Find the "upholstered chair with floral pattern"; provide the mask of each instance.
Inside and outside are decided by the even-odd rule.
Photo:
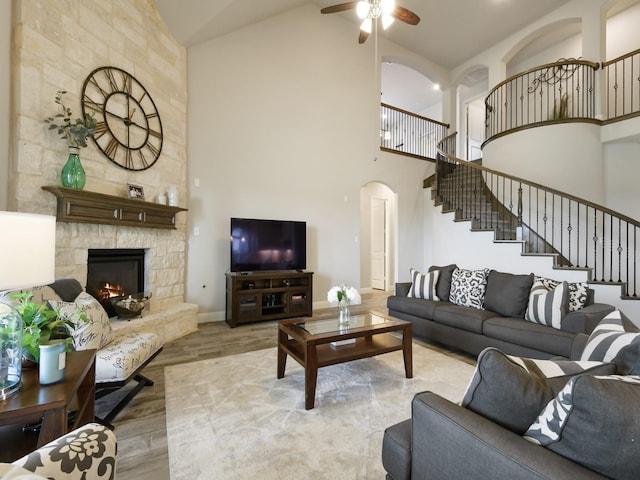
[[[0,480],[34,480],[38,479],[63,480],[112,480],[116,478],[116,461],[117,443],[115,435],[109,428],[97,423],[90,423],[71,432],[49,443],[11,464],[0,464]]]

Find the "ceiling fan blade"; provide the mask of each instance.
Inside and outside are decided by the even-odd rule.
[[[419,16],[409,10],[405,8],[397,5],[392,13],[392,16],[399,20],[411,25],[417,25],[420,21]]]
[[[369,33],[365,31],[361,30],[360,30],[358,42],[360,44],[364,44],[367,39],[369,35]]]
[[[321,13],[324,14],[334,13],[348,10],[357,8],[358,0],[353,2],[349,2],[335,5],[327,7],[321,9]]]

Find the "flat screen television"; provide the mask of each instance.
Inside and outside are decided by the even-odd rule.
[[[306,222],[295,221],[230,218],[230,271],[235,272],[245,272],[279,270],[304,270],[306,266]]]

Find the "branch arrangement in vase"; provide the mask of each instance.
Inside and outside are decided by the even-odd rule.
[[[87,138],[93,136],[95,132],[97,123],[96,119],[91,115],[85,114],[83,118],[77,118],[73,119],[73,114],[71,108],[64,104],[64,95],[68,92],[64,91],[58,91],[55,97],[55,102],[60,108],[60,112],[54,116],[46,118],[45,122],[50,124],[49,130],[57,130],[58,135],[63,139],[67,141],[69,147],[83,148],[87,146]]]

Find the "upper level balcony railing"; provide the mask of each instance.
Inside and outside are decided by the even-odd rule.
[[[639,49],[602,64],[603,78],[606,90],[605,101],[605,123],[626,119],[635,116],[640,115],[640,49]]]
[[[582,60],[564,60],[540,66],[511,77],[494,87],[485,100],[486,129],[485,134],[485,142],[516,130],[554,122],[579,121],[598,122],[595,118],[596,71],[599,64]]]
[[[437,144],[448,135],[449,125],[429,118],[425,117],[385,104],[381,104],[380,145],[381,150],[393,152],[424,159],[430,159],[435,161],[437,152]]]

